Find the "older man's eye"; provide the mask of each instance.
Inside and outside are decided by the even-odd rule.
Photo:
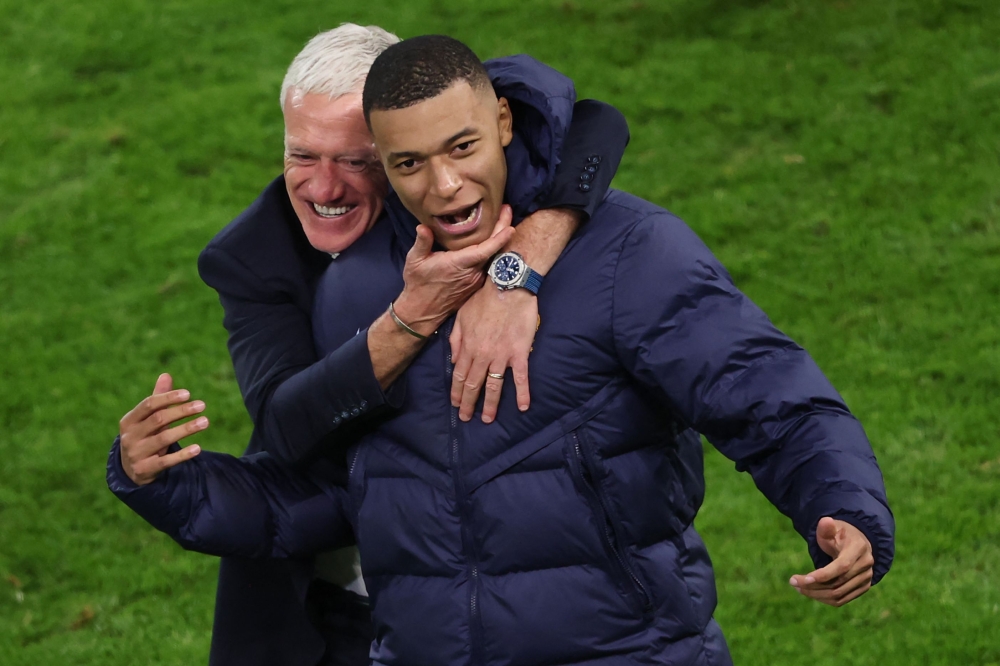
[[[350,159],[346,160],[341,160],[341,165],[347,170],[355,172],[360,172],[366,170],[369,165],[368,161],[361,159]]]

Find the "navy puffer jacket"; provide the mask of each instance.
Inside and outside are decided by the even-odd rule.
[[[242,459],[205,453],[143,489],[130,486],[117,465],[116,448],[109,462],[109,484],[130,506],[188,548],[227,555],[292,556],[336,545],[354,527],[376,627],[374,664],[437,665],[674,664],[714,666],[731,662],[720,630],[712,619],[716,598],[711,562],[693,523],[704,493],[700,442],[688,427],[702,433],[745,472],[806,539],[817,566],[829,560],[815,545],[814,529],[823,515],[851,522],[867,535],[874,549],[877,581],[892,561],[894,527],[881,476],[863,429],[805,351],[779,331],[733,284],[728,274],[690,229],[668,212],[630,195],[612,191],[545,279],[538,301],[542,320],[531,357],[532,407],[523,415],[517,409],[508,376],[496,423],[460,422],[449,398],[451,364],[446,329],[430,341],[403,377],[406,397],[399,414],[379,424],[350,450],[346,489],[320,466],[303,475],[282,469],[265,457]],[[389,217],[332,263],[318,288],[315,322],[318,350],[323,354],[365,330],[399,292],[405,252],[412,242],[413,220],[392,200]]]

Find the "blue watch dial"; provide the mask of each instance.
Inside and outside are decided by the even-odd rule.
[[[516,280],[520,275],[523,269],[523,264],[516,256],[510,255],[505,255],[498,258],[495,265],[494,271],[497,281],[503,284],[509,284]]]

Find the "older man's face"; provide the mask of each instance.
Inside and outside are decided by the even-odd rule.
[[[285,134],[284,172],[288,194],[310,244],[318,250],[333,253],[343,251],[372,227],[381,213],[383,199],[387,193],[387,181],[383,170],[375,155],[373,141],[363,117],[361,94],[350,94],[331,100],[326,95],[314,94],[298,95],[293,88],[284,104]]]

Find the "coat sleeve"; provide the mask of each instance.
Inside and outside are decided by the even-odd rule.
[[[240,458],[208,451],[163,473],[152,483],[140,486],[131,481],[121,468],[119,439],[116,439],[109,455],[107,467],[107,482],[110,490],[130,508],[152,525],[172,538],[185,549],[213,555],[249,558],[285,558],[304,557],[352,543],[353,535],[346,511],[346,490],[318,469],[307,474],[284,467],[264,453]]]
[[[591,217],[604,198],[616,173],[630,138],[629,128],[624,115],[613,106],[596,100],[587,99],[575,102],[572,121],[562,149],[551,187],[537,199],[538,208],[570,208],[582,212],[587,218]]]
[[[316,358],[310,317],[286,294],[266,284],[251,270],[230,253],[210,246],[199,257],[199,270],[203,280],[217,291],[224,311],[224,324],[229,334],[228,345],[238,383],[262,449],[286,464],[295,464],[313,456],[319,447],[337,435],[337,431],[359,417],[376,414],[385,409],[398,407],[403,397],[404,383],[398,383],[384,393],[374,375],[365,331],[324,357]]]
[[[635,378],[661,397],[680,421],[703,434],[742,471],[749,471],[759,489],[783,513],[792,519],[795,529],[806,539],[813,561],[820,567],[831,561],[816,545],[815,530],[820,517],[828,516],[851,523],[869,538],[875,559],[874,583],[887,573],[894,555],[894,520],[886,499],[883,479],[864,430],[809,355],[772,325],[766,315],[736,288],[727,272],[689,228],[676,218],[665,213],[644,218],[629,234],[618,258],[613,300],[613,325],[618,353]]]

